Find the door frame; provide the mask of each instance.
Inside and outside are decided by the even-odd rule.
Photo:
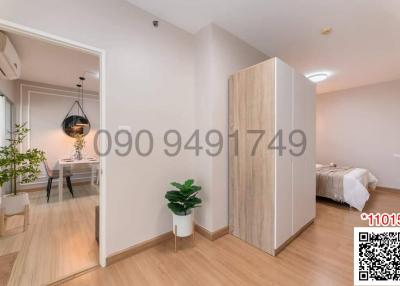
[[[91,46],[69,39],[55,35],[2,19],[0,19],[0,30],[14,33],[45,41],[49,43],[53,44],[78,50],[82,52],[88,53],[99,57],[99,86],[100,116],[100,130],[106,130],[106,71],[106,53],[103,49]],[[106,267],[106,184],[106,157],[100,155],[100,174],[99,197],[99,263],[102,267]],[[100,150],[106,150],[107,144],[105,136],[100,136]]]

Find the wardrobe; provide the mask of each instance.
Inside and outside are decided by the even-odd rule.
[[[314,221],[316,210],[315,139],[315,85],[277,57],[239,71],[232,75],[229,80],[229,227],[231,234],[272,255],[276,255],[280,251],[309,225]]]

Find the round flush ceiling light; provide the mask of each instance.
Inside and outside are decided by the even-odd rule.
[[[321,35],[327,35],[331,34],[332,30],[332,27],[325,27],[321,29],[320,32]]]
[[[313,82],[316,83],[320,82],[327,79],[329,75],[328,73],[324,72],[319,72],[321,73],[317,73],[306,75],[307,78]]]

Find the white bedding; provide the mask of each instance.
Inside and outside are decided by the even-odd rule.
[[[368,169],[356,168],[344,175],[343,182],[343,190],[344,202],[355,208],[360,211],[362,211],[365,205],[368,200],[370,195],[368,189],[375,189],[376,185],[378,181],[376,177],[370,173]],[[320,167],[323,165],[317,164],[316,167]],[[333,197],[329,199],[334,199]]]

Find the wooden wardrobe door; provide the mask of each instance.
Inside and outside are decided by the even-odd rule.
[[[236,147],[234,140],[230,138],[229,147],[229,215],[230,233],[269,253],[274,255],[274,194],[275,158],[273,150],[268,150],[268,142],[274,135],[275,118],[274,81],[274,60],[267,61],[234,74],[229,81],[229,133],[233,134],[238,131],[238,143]],[[255,130],[265,130],[265,133],[258,145],[255,155],[251,155],[258,133],[248,133]]]

